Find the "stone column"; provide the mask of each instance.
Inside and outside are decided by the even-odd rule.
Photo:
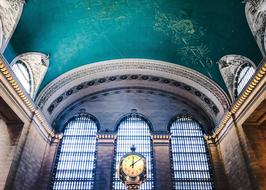
[[[230,189],[229,188],[226,176],[224,167],[220,152],[219,142],[216,142],[215,144],[215,139],[213,139],[210,137],[206,136],[206,139],[205,137],[208,146],[208,150],[211,158],[211,167],[213,174],[215,186],[216,190]]]
[[[170,145],[171,147],[170,140],[170,135],[168,134],[166,135],[153,135],[153,149],[154,167],[155,171],[154,175],[155,185],[155,189],[161,190],[162,189],[167,190],[171,190],[172,189],[171,174],[171,161],[170,156],[171,158],[170,151]]]
[[[97,149],[96,160],[97,160],[96,164],[95,183],[95,188],[93,189],[109,190],[112,188],[112,184],[113,170],[114,154],[115,142],[115,135],[111,134],[98,134],[97,137]]]
[[[56,155],[58,152],[58,148],[60,141],[59,139],[52,139],[46,147],[42,164],[39,177],[35,185],[36,189],[43,190],[41,189],[46,190],[50,188],[51,182],[52,177],[54,168],[54,163],[56,156]]]

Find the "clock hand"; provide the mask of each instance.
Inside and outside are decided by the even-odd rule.
[[[132,156],[132,164],[130,165],[133,169],[134,165],[134,156]]]
[[[134,164],[141,160],[143,158],[141,158],[131,164],[130,166],[133,168]]]

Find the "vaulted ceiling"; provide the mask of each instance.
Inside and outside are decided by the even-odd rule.
[[[31,51],[49,54],[50,58],[50,65],[43,83],[42,88],[52,80],[69,70],[87,64],[105,60],[125,58],[140,58],[160,60],[187,66],[204,74],[225,89],[224,83],[219,72],[217,61],[223,56],[229,54],[237,54],[246,56],[258,64],[261,59],[261,54],[249,29],[245,16],[244,5],[241,0],[221,0],[217,1],[203,0],[108,0],[73,0],[69,1],[63,0],[48,1],[40,0],[29,0],[25,5],[21,19],[8,47],[4,54],[10,62],[17,55]]]

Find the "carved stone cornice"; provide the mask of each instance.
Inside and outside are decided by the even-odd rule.
[[[242,110],[242,109],[246,103],[252,103],[252,99],[254,96],[254,92],[260,88],[266,87],[265,86],[266,80],[266,66],[265,59],[257,70],[252,79],[246,88],[244,89],[231,107],[230,111],[227,112],[221,122],[219,126],[215,132],[212,136],[212,139],[216,139],[216,141],[219,141],[218,136],[222,137],[224,133],[230,129],[227,128],[230,128],[230,123],[233,119],[234,115],[239,115]],[[248,100],[249,102],[246,101]]]
[[[50,118],[48,111],[49,106],[53,104],[57,99],[59,97],[75,86],[78,88],[78,85],[84,82],[88,83],[97,80],[101,83],[101,79],[106,82],[106,77],[116,76],[117,75],[121,76],[126,75],[139,75],[144,76],[148,75],[182,82],[206,95],[216,106],[220,111],[219,118],[229,106],[228,97],[220,87],[207,77],[191,69],[179,65],[161,61],[140,59],[122,59],[118,60],[112,60],[86,65],[75,69],[60,76],[47,85],[41,92],[37,98],[36,102],[48,119]],[[80,99],[89,93],[84,91],[79,95],[75,95],[73,101],[68,97],[68,105],[72,102],[77,100],[80,95]],[[106,88],[106,85],[99,85],[96,89],[101,89]],[[162,84],[159,88],[163,89]],[[54,108],[58,110],[63,108]],[[127,86],[125,82],[124,86]]]
[[[99,144],[110,145],[114,145],[116,140],[116,134],[110,133],[104,133],[98,132],[97,137],[97,143]]]
[[[29,96],[25,91],[21,85],[17,82],[18,80],[9,67],[5,62],[1,54],[0,57],[0,74],[2,74],[11,87],[19,97],[21,102],[23,102],[28,112],[32,113],[32,117],[36,117],[36,122],[40,123],[40,127],[43,127],[46,132],[52,137],[56,137],[53,131],[50,126],[47,122],[45,118],[38,108],[36,107],[34,103]]]
[[[171,134],[161,134],[157,133],[159,134],[152,134],[152,140],[154,144],[159,145],[164,145],[169,146],[170,144]]]

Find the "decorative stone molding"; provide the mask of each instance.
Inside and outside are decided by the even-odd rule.
[[[34,121],[38,122],[41,129],[42,130],[46,131],[52,138],[57,138],[57,137],[46,120],[41,111],[37,108],[32,100],[21,85],[15,81],[17,80],[14,74],[7,64],[4,60],[4,58],[0,55],[0,82],[5,82],[6,80],[10,87],[6,87],[9,91],[11,90],[15,92],[16,93],[10,93],[13,94],[14,99],[16,94],[19,98],[20,103],[20,107],[25,107],[25,108],[29,114],[30,113],[37,119]],[[2,79],[1,77],[2,75],[3,77]]]
[[[265,41],[266,41],[265,35],[266,23],[266,0],[246,0],[245,12],[246,14],[247,21],[252,32],[254,36],[263,55],[264,57],[266,53]]]
[[[235,93],[234,93],[236,86],[234,85],[237,71],[240,66],[247,64],[252,65],[255,69],[256,67],[256,65],[249,59],[243,56],[239,55],[227,55],[223,57],[218,61],[220,72],[228,89],[230,95],[232,100],[236,99],[235,98]]]
[[[100,144],[105,144],[114,145],[116,140],[116,134],[104,133],[99,132],[96,137],[97,139],[98,146]]]
[[[114,134],[107,133],[103,134],[104,133],[100,133],[98,134],[97,135],[97,139],[111,139],[115,140],[116,139],[116,135]]]
[[[170,140],[171,136],[170,134],[153,134],[152,137],[153,140]]]
[[[49,56],[46,55],[42,53],[34,52],[27,52],[29,53],[25,53],[18,56],[11,62],[11,66],[20,60],[21,61],[29,68],[31,77],[32,79],[32,90],[31,95],[33,99],[35,99],[34,98],[43,79],[48,69],[49,63]]]
[[[191,69],[179,65],[161,61],[140,59],[120,59],[100,62],[79,67],[60,76],[46,86],[37,97],[36,102],[43,112],[46,118],[51,122],[55,119],[60,112],[73,103],[86,96],[109,89],[131,87],[153,88],[155,90],[160,90],[172,93],[185,98],[188,99],[208,112],[214,123],[218,123],[225,111],[229,106],[228,98],[221,88],[205,76]],[[206,102],[202,101],[196,94],[204,95],[214,104],[219,111],[219,112],[216,116],[208,107]],[[186,85],[189,90],[183,89],[175,85],[175,81]],[[51,107],[56,101],[63,102],[58,105],[53,107],[52,114],[48,113]],[[192,88],[199,92],[193,95],[189,92]],[[72,95],[67,98],[61,97],[63,96]],[[90,87],[85,88],[85,84]],[[115,79],[119,76],[119,80]],[[78,89],[83,89],[78,91],[77,93]]]
[[[0,30],[0,35],[2,35],[2,37],[0,37],[1,38],[3,39],[1,44],[0,45],[0,53],[3,53],[17,25],[21,16],[23,8],[25,1],[23,0],[1,0],[0,3],[0,18],[2,26],[2,34]]]
[[[156,133],[158,134],[152,134],[152,140],[154,145],[161,145],[170,146],[170,144],[171,134],[162,134]]]
[[[257,71],[254,75],[248,86],[244,89],[240,95],[231,107],[230,111],[227,112],[224,116],[222,121],[219,126],[215,132],[212,136],[212,139],[214,139],[217,141],[218,136],[221,136],[229,130],[228,128],[230,125],[230,120],[232,123],[232,117],[238,113],[239,114],[243,111],[242,108],[245,104],[247,100],[252,103],[252,99],[254,95],[254,91],[258,90],[259,88],[263,88],[263,85],[265,88],[266,78],[266,65],[265,60],[261,65]],[[240,113],[239,112],[240,109]]]
[[[100,85],[104,83],[112,83],[110,82],[133,80],[133,81],[144,80],[144,81],[156,83],[173,86],[174,86],[181,89],[179,90],[184,90],[194,96],[196,95],[203,102],[214,112],[214,115],[217,115],[219,112],[219,110],[213,102],[207,96],[196,89],[181,82],[178,82],[173,80],[160,77],[144,75],[115,75],[117,76],[113,76],[97,79],[93,81],[85,82],[81,83],[78,85],[73,87],[64,93],[62,94],[54,101],[52,103],[49,107],[48,110],[49,113],[52,114],[54,109],[62,102],[66,99],[71,97],[72,96],[76,93],[78,93],[82,90],[89,88],[95,85]],[[106,91],[105,93],[100,93],[94,96],[95,98],[102,95],[104,96],[109,95],[113,93],[116,93],[120,90],[118,90],[114,92],[109,91],[106,95]],[[160,94],[164,92],[159,91],[153,91],[154,94],[158,93]],[[131,89],[126,89],[129,90]],[[152,83],[151,84],[152,87]]]

